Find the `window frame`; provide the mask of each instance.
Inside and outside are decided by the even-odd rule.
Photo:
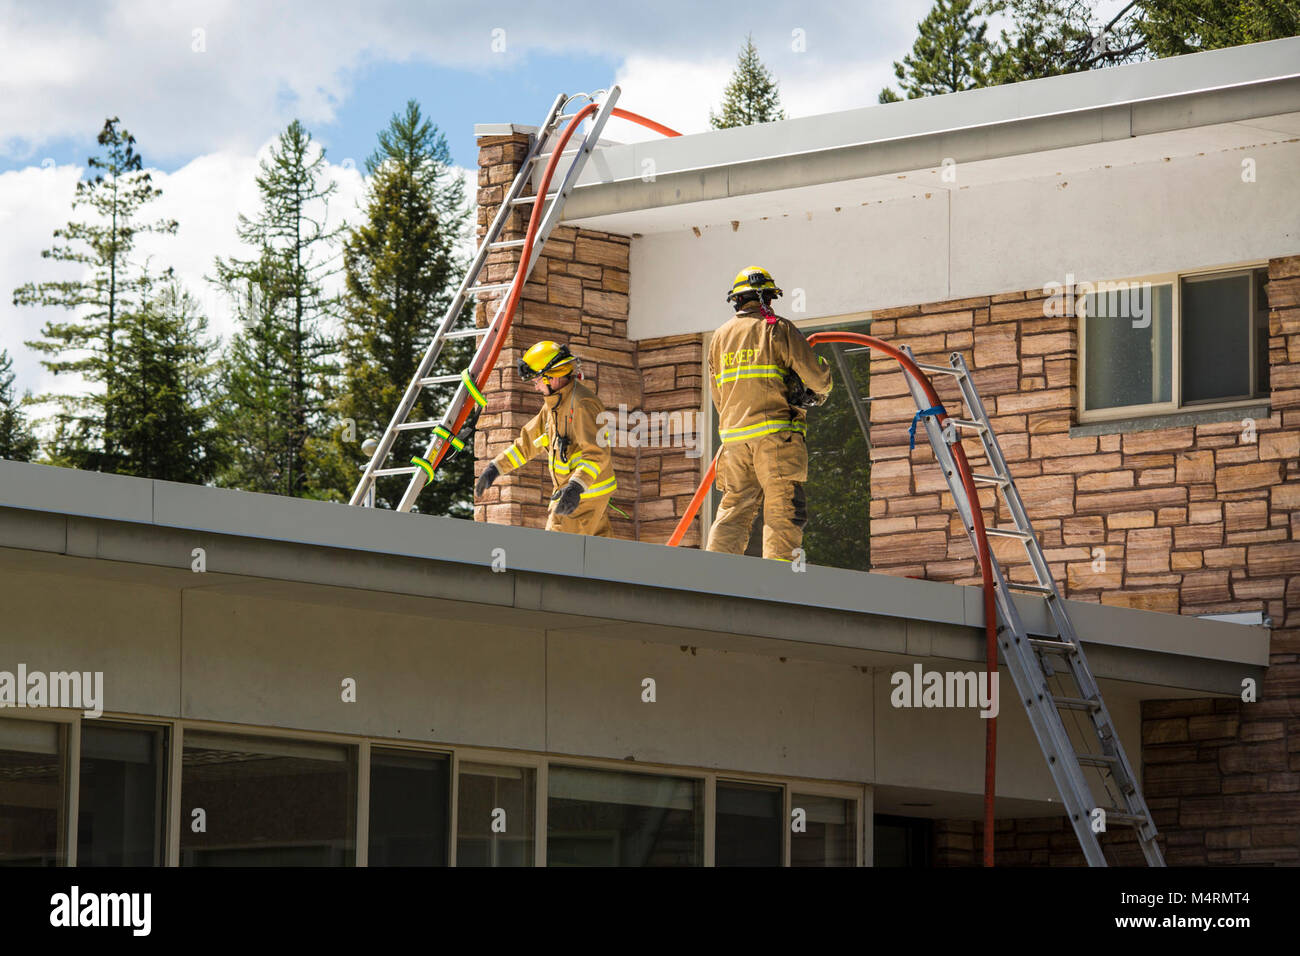
[[[180,829],[185,820],[181,789],[186,731],[296,742],[318,742],[355,749],[356,770],[354,867],[368,866],[370,763],[371,748],[447,757],[451,760],[448,867],[456,867],[460,762],[520,767],[535,771],[534,867],[546,867],[550,765],[558,765],[688,779],[702,782],[703,846],[702,867],[714,867],[716,848],[716,789],[718,781],[781,787],[784,818],[782,866],[790,866],[791,836],[789,823],[794,793],[851,800],[854,806],[856,866],[871,866],[872,852],[868,822],[874,816],[872,784],[631,761],[618,759],[508,750],[317,731],[192,719],[152,717],[104,712],[106,722],[122,728],[163,729],[166,734],[163,808],[161,866],[180,867]],[[79,813],[81,728],[84,718],[79,711],[48,709],[38,713],[3,713],[0,718],[60,724],[65,752],[61,862],[62,866],[76,866],[76,823]]]
[[[1225,266],[1133,276],[1124,279],[1090,280],[1094,285],[1101,282],[1149,283],[1153,286],[1171,285],[1171,401],[1086,410],[1087,355],[1086,326],[1090,316],[1078,316],[1077,289],[1082,280],[1075,281],[1075,304],[1071,314],[1077,317],[1078,362],[1076,396],[1076,423],[1087,424],[1190,412],[1253,407],[1268,399],[1268,393],[1254,393],[1258,378],[1257,355],[1259,333],[1257,287],[1253,280],[1256,271],[1268,268],[1268,260],[1243,262]],[[1248,345],[1252,394],[1246,397],[1226,399],[1211,399],[1187,403],[1183,401],[1182,325],[1182,286],[1184,281],[1203,281],[1244,275],[1252,279],[1249,283],[1250,341]]]

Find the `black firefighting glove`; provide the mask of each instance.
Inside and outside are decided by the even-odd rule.
[[[494,462],[490,462],[475,484],[475,495],[480,498],[495,481],[500,475],[500,471]]]
[[[566,516],[572,514],[578,507],[581,501],[581,496],[583,488],[580,484],[574,481],[569,481],[558,493],[554,510],[557,516]]]

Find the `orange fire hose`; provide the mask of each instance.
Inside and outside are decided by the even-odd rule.
[[[977,555],[980,562],[983,588],[986,640],[986,670],[991,675],[997,672],[997,619],[989,544],[982,512],[969,463],[961,442],[951,445],[954,459],[971,508],[972,530],[977,542]],[[897,348],[874,336],[842,331],[815,332],[808,337],[809,344],[846,343],[866,346],[894,358],[921,387],[932,408],[942,406],[939,398],[927,376],[910,357]],[[986,719],[985,788],[983,810],[983,862],[986,867],[994,866],[994,805],[996,758],[996,717]],[[713,483],[720,449],[668,542],[669,546],[678,546]],[[940,427],[949,416],[943,413],[935,415]]]

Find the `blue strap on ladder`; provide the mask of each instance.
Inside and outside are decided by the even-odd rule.
[[[909,449],[915,449],[915,437],[918,424],[921,418],[931,415],[947,414],[945,409],[941,404],[930,408],[918,411],[914,416],[909,429],[910,442]]]

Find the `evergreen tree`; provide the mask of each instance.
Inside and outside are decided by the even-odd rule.
[[[239,284],[228,285],[242,330],[234,336],[220,364],[220,398],[215,416],[226,454],[217,482],[221,485],[266,493],[291,494],[290,484],[293,421],[290,415],[292,350],[284,324],[278,288],[263,276],[253,273]]]
[[[1147,56],[1138,29],[1137,4],[1130,3],[1104,24],[1095,19],[1091,5],[1085,0],[991,0],[985,12],[1010,16],[1013,29],[1001,31],[1001,44],[995,55],[989,78],[991,84],[1003,84],[1120,64]]]
[[[986,37],[987,22],[978,18],[981,9],[971,0],[937,0],[936,4],[918,26],[918,36],[909,55],[894,64],[895,74],[901,88],[909,99],[982,87],[988,84],[995,53]],[[887,86],[878,97],[880,103],[897,102],[901,98]]]
[[[143,306],[150,280],[144,269],[130,259],[137,235],[150,232],[174,234],[179,226],[174,220],[141,222],[142,208],[161,194],[145,171],[133,137],[114,117],[107,120],[96,140],[104,151],[88,160],[89,167],[100,172],[77,183],[72,208],[87,206],[94,215],[89,222],[70,222],[54,232],[55,239],[65,241],[41,252],[43,257],[82,266],[82,277],[71,280],[24,284],[13,293],[14,305],[58,306],[81,313],[67,322],[47,322],[42,329],[43,340],[28,343],[32,348],[56,358],[41,363],[54,373],[79,373],[93,388],[87,395],[43,395],[37,400],[58,402],[56,435],[69,437],[59,460],[76,468],[117,472],[125,466],[119,433],[126,420],[114,403],[121,392],[117,386],[118,342],[123,316]]]
[[[1300,35],[1300,3],[1295,0],[1142,0],[1138,5],[1142,15],[1137,27],[1150,52],[1159,57],[1170,56]]]
[[[324,291],[324,283],[333,272],[333,246],[341,230],[327,226],[328,200],[337,188],[333,182],[323,182],[325,157],[300,121],[293,120],[261,163],[257,181],[262,205],[255,219],[240,214],[236,231],[242,242],[256,251],[253,259],[216,260],[216,281],[233,299],[253,299],[252,313],[243,315],[247,325],[225,362],[223,378],[235,387],[223,398],[223,428],[257,428],[255,434],[229,435],[233,455],[219,482],[249,490],[300,496],[310,495],[313,481],[308,445],[327,431],[323,405],[326,383],[337,367],[330,360],[336,350],[324,327],[337,305]],[[244,405],[249,401],[278,404]]]
[[[31,461],[38,449],[38,441],[29,428],[21,406],[21,400],[15,395],[14,382],[16,376],[12,371],[12,359],[6,350],[0,348],[0,459],[19,461]]]
[[[719,114],[709,113],[710,125],[716,129],[730,128],[784,120],[786,116],[780,105],[778,85],[771,73],[760,60],[750,34],[739,55],[736,69],[724,92],[724,100]]]
[[[122,473],[158,479],[201,484],[212,480],[221,456],[218,437],[213,421],[213,344],[207,337],[207,322],[194,299],[173,279],[124,321],[114,384],[113,406],[122,416],[117,432],[123,459]]]
[[[341,384],[333,409],[335,422],[352,421],[356,427],[336,428],[321,444],[320,459],[328,464],[328,485],[321,491],[343,501],[350,497],[367,457],[359,449],[363,439],[381,437],[452,299],[465,266],[455,246],[469,219],[462,180],[455,172],[444,136],[422,114],[414,99],[378,135],[378,147],[367,161],[368,186],[364,222],[349,232],[344,251],[346,290],[344,299]],[[468,450],[446,459],[419,497],[420,511],[472,517],[473,456]],[[475,338],[446,339],[434,375],[454,373],[468,367],[476,342]],[[423,389],[409,420],[437,420],[446,407],[456,387],[444,384]],[[430,436],[425,430],[399,433],[391,461],[405,465],[413,455],[423,455]],[[376,506],[395,507],[408,482],[403,476],[377,481]],[[473,310],[467,303],[462,317],[467,325]]]

